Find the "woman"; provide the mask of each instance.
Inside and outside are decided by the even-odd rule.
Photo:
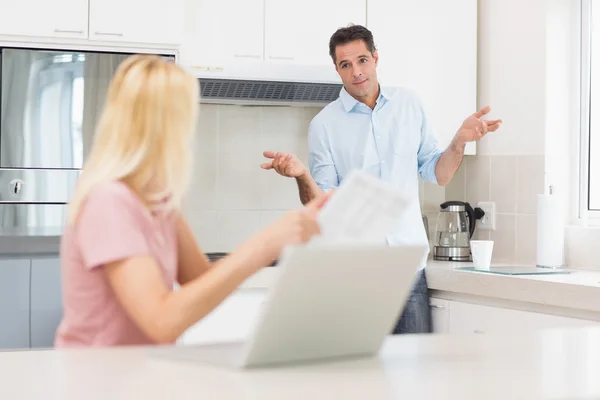
[[[135,55],[120,64],[110,86],[104,110],[97,127],[92,148],[69,207],[69,219],[61,243],[61,257],[63,280],[64,317],[57,331],[55,347],[132,345],[173,343],[186,329],[209,313],[246,279],[276,258],[285,245],[303,243],[319,232],[316,215],[326,199],[322,198],[286,216],[252,237],[229,256],[214,264],[210,263],[195,242],[189,227],[182,217],[180,207],[187,188],[190,169],[190,142],[195,126],[199,92],[197,80],[175,64],[154,56]],[[181,285],[178,291],[172,290],[175,281]]]

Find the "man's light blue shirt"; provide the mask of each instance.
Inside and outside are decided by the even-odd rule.
[[[414,244],[428,244],[420,210],[418,175],[425,181],[436,183],[435,167],[442,153],[438,146],[438,142],[419,100],[413,92],[405,89],[389,89],[381,88],[374,110],[355,99],[342,87],[339,98],[328,105],[311,121],[309,129],[309,168],[312,176],[318,185],[324,190],[337,187],[353,169],[361,169],[398,187],[413,201],[394,231],[388,238],[390,245]]]

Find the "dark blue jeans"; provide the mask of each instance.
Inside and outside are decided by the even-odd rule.
[[[417,333],[432,333],[431,310],[429,304],[429,297],[425,270],[421,269],[417,274],[415,282],[402,314],[392,334]]]

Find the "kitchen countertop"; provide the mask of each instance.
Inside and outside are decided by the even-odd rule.
[[[35,235],[35,233],[30,235],[24,235],[20,236],[14,235],[0,235],[0,256],[4,258],[9,257],[19,257],[31,255],[48,254],[55,254],[58,256],[60,245],[61,235]]]
[[[487,273],[456,270],[456,268],[464,267],[464,263],[447,263],[434,261],[427,265],[426,270],[429,288],[432,292],[432,296],[458,300],[470,298],[477,299],[489,299],[488,303],[493,306],[496,299],[497,305],[511,304],[518,308],[567,316],[578,317],[600,321],[600,271],[578,270],[571,270],[572,274],[540,275],[523,275],[517,276],[499,275]]]
[[[507,336],[477,335],[460,336],[446,335],[402,335],[388,337],[380,355],[374,358],[300,365],[244,371],[192,362],[154,358],[147,347],[100,349],[31,351],[0,353],[0,398],[81,400],[108,399],[196,399],[200,398],[237,399],[405,399],[426,398],[463,399],[559,399],[598,398],[600,394],[600,328],[589,328],[548,330],[526,335]]]
[[[458,270],[456,268],[472,266],[472,263],[430,261],[425,268],[431,296],[453,300],[471,301],[477,298],[477,303],[486,303],[499,306],[506,305],[514,308],[596,320],[600,320],[600,271],[576,270],[570,274],[548,275],[530,275],[510,276]],[[242,288],[267,288],[276,280],[280,272],[278,267],[264,269],[243,283]]]

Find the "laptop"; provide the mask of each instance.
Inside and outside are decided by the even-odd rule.
[[[386,337],[392,330],[401,314],[414,282],[420,265],[426,256],[427,248],[423,246],[396,247],[383,245],[336,246],[300,246],[288,247],[283,253],[278,266],[282,271],[275,283],[269,287],[267,297],[250,337],[243,341],[233,342],[160,347],[152,350],[158,356],[240,368],[252,368],[304,362],[324,361],[352,357],[369,357],[377,355]]]

